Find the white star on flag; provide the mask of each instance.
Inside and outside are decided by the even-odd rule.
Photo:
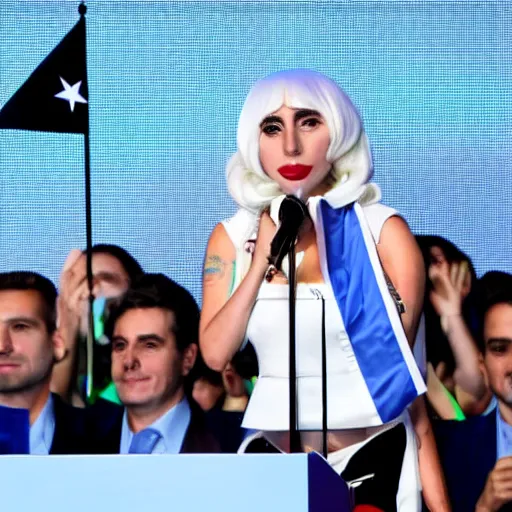
[[[71,86],[61,77],[59,77],[64,88],[64,90],[54,96],[57,98],[69,101],[70,108],[72,113],[74,111],[75,103],[81,103],[86,104],[87,100],[80,95],[79,90],[83,81],[80,81],[75,84]]]

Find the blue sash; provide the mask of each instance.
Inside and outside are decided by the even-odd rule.
[[[317,227],[320,257],[322,262],[325,280],[330,282],[348,335],[361,372],[377,411],[384,424],[398,417],[414,399],[425,391],[425,386],[411,351],[395,304],[389,292],[373,239],[360,205],[355,203],[339,208],[333,208],[323,198],[319,203],[319,211]]]

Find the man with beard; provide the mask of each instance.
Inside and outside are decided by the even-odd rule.
[[[489,414],[471,418],[461,422],[441,422],[436,425],[438,447],[442,459],[449,492],[454,512],[474,510],[478,512],[492,512],[500,510],[512,510],[512,276],[508,275],[491,293],[484,289],[481,294],[484,299],[483,312],[483,329],[480,348],[483,356],[483,363],[489,386],[498,404]]]
[[[57,294],[55,287],[47,278],[32,272],[11,272],[0,274],[0,405],[12,408],[28,410],[29,428],[29,454],[39,455],[84,453],[87,451],[83,417],[83,412],[64,404],[58,396],[50,393],[50,380],[54,363],[64,356],[64,346],[62,340],[56,333],[55,318],[55,306]]]

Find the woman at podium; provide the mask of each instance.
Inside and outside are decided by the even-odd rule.
[[[289,452],[289,391],[288,258],[284,259],[279,273],[269,262],[271,243],[284,219],[279,217],[285,195],[298,197],[307,210],[307,218],[301,225],[295,245],[296,274],[296,352],[297,426],[302,451],[324,451],[331,466],[355,489],[356,503],[371,504],[383,510],[413,511],[421,508],[421,491],[430,510],[449,510],[436,448],[422,398],[425,388],[412,351],[422,307],[425,273],[421,255],[408,226],[395,210],[380,203],[380,188],[369,181],[373,173],[372,156],[360,117],[348,96],[328,77],[306,69],[275,73],[257,82],[248,94],[238,122],[238,150],[226,165],[228,189],[240,208],[232,218],[217,225],[210,236],[205,259],[200,344],[204,359],[214,370],[221,371],[249,338],[258,354],[260,374],[245,414],[243,426],[260,432],[279,451]],[[327,446],[322,447],[322,338],[326,349],[326,374]]]

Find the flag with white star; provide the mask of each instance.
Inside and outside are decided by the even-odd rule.
[[[46,58],[41,63],[29,77],[0,110],[0,128],[52,132],[75,133],[86,133],[88,125],[88,92],[86,66],[86,49],[85,20],[83,15],[77,23]]]

